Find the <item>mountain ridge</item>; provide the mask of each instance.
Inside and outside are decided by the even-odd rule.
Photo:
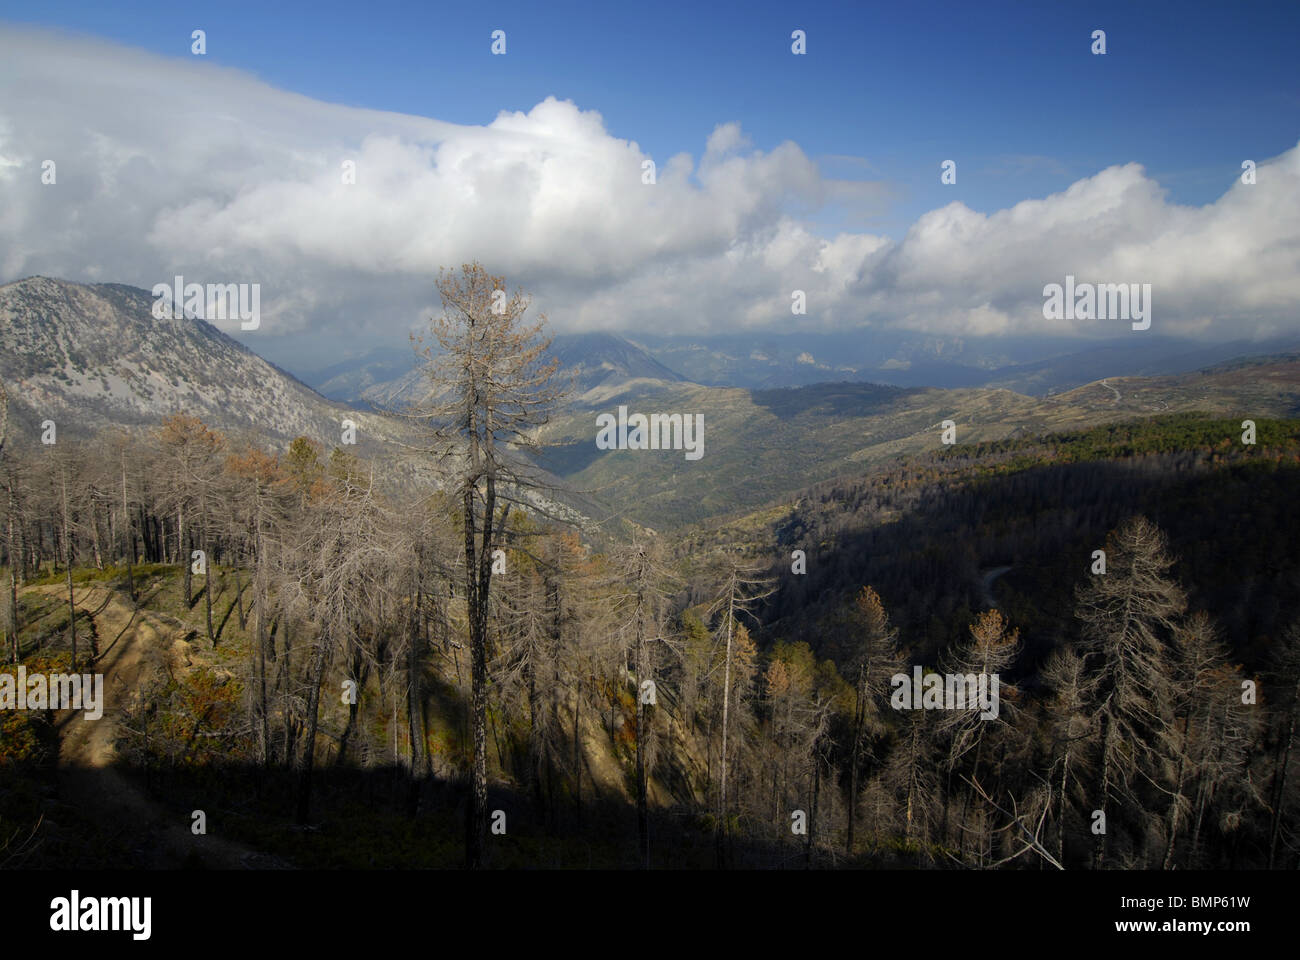
[[[48,418],[75,434],[91,432],[106,425],[137,426],[183,411],[228,431],[252,430],[280,440],[302,435],[331,446],[340,442],[343,418],[357,422],[358,445],[364,448],[374,439],[391,439],[402,431],[381,418],[342,407],[205,320],[193,317],[154,318],[150,293],[122,283],[81,284],[38,275],[0,285],[0,374],[10,384],[16,419],[30,427]]]
[[[949,389],[844,381],[768,390],[707,386],[687,380],[620,336],[591,334],[560,341],[556,354],[579,388],[541,433],[553,445],[539,460],[540,466],[575,490],[601,491],[605,512],[656,527],[680,525],[746,506],[757,506],[822,479],[871,469],[875,463],[938,446],[943,420],[956,423],[959,443],[1009,438],[1194,409],[1221,415],[1289,416],[1300,410],[1300,354],[1233,359],[1192,373],[1158,377],[1109,376],[1050,397],[1031,397],[1002,387]],[[9,384],[15,422],[32,439],[45,418],[77,433],[109,426],[152,426],[170,413],[187,412],[226,432],[249,432],[283,442],[304,434],[327,448],[338,445],[345,418],[357,425],[357,453],[389,459],[397,474],[413,477],[429,465],[402,450],[417,439],[407,421],[332,401],[204,320],[153,318],[149,293],[126,284],[82,284],[36,276],[0,286],[0,374]],[[686,462],[670,451],[600,450],[595,445],[595,415],[622,406],[637,411],[704,415],[706,452],[700,462]],[[582,513],[594,515],[584,497]]]

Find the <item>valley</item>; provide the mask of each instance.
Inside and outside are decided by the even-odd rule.
[[[1025,803],[1052,804],[1050,865],[1092,857],[1082,816],[1063,794],[1032,786],[1062,762],[1053,717],[1081,723],[1097,705],[1088,688],[1063,707],[1072,656],[1106,641],[1088,619],[1107,585],[1088,573],[1098,548],[1109,553],[1116,583],[1160,592],[1174,633],[1154,657],[1172,674],[1192,643],[1214,666],[1200,679],[1221,699],[1244,678],[1291,670],[1300,550],[1292,505],[1300,470],[1300,354],[1239,357],[1189,372],[1105,377],[1041,397],[998,387],[922,387],[846,381],[763,389],[695,384],[619,336],[560,337],[545,354],[565,391],[545,417],[524,415],[499,464],[502,503],[472,516],[500,524],[467,547],[454,491],[476,448],[463,432],[440,460],[407,412],[456,397],[457,386],[417,370],[365,388],[371,408],[326,398],[198,319],[152,317],[144,290],[34,278],[0,287],[1,380],[9,397],[4,443],[9,660],[47,671],[89,662],[106,674],[107,721],[6,715],[0,815],[44,829],[48,855],[23,845],[6,854],[27,864],[68,851],[153,867],[454,866],[467,851],[493,867],[753,866],[979,867],[999,853],[988,805],[943,778],[968,767],[963,710],[890,712],[886,679],[993,662],[1004,684],[983,715],[997,788]],[[1287,786],[1270,759],[1288,715],[1275,699],[1263,715],[1220,715],[1232,753],[1206,773],[1222,804],[1244,810],[1251,862],[1276,862],[1265,841],[1280,821],[1239,788],[1243,775]],[[483,696],[486,801],[509,822],[509,841],[478,851],[455,842],[476,742],[468,717]],[[1211,826],[1180,854],[1188,867],[1222,863],[1236,840]],[[1127,863],[1159,855],[1136,822],[1118,822],[1115,846]],[[806,840],[789,841],[786,811],[826,781]],[[1160,792],[1136,790],[1128,801],[1156,816]],[[166,840],[148,853],[132,831],[136,821]],[[729,777],[728,817],[716,818],[723,769]],[[186,832],[197,808],[218,835]],[[479,674],[465,649],[481,642],[485,657]],[[489,605],[475,598],[485,575],[495,588]],[[58,423],[58,442],[42,444],[47,419]],[[1170,694],[1158,709],[1196,711]]]

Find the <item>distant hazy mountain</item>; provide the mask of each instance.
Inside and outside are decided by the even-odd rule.
[[[367,389],[396,380],[412,370],[418,357],[411,346],[394,348],[384,347],[375,349],[359,357],[341,361],[323,369],[302,373],[302,379],[311,384],[326,398],[340,402],[357,403]]]
[[[55,421],[61,433],[89,433],[108,425],[152,425],[171,413],[185,412],[226,431],[252,430],[265,437],[282,439],[305,435],[331,447],[341,440],[341,419],[348,417],[358,424],[358,445],[362,448],[401,429],[380,418],[338,406],[204,321],[191,318],[157,319],[152,314],[153,299],[149,291],[119,284],[86,285],[42,277],[32,277],[0,286],[0,374],[7,384],[15,421],[30,430],[47,418]]]
[[[1156,339],[1149,342],[1130,340],[1106,344],[1066,355],[991,371],[981,386],[1010,389],[1026,394],[1042,396],[1061,392],[1107,377],[1143,377],[1176,376],[1244,358],[1281,355],[1300,349],[1300,341],[1295,338],[1279,338],[1263,341],[1242,340],[1211,344],[1169,339]]]
[[[1213,344],[1140,333],[1101,342],[1062,338],[938,337],[865,327],[848,333],[787,332],[697,337],[638,335],[635,340],[653,357],[691,381],[706,385],[768,389],[832,382],[868,382],[907,387],[961,388],[997,387],[1037,396],[1068,390],[1106,376],[1150,376],[1179,374],[1236,357],[1280,353],[1300,348],[1300,338],[1283,338],[1266,341],[1235,341]]]
[[[643,349],[621,337],[606,333],[596,333],[557,335],[552,342],[551,353],[559,362],[560,373],[574,377],[578,394],[584,394],[600,386],[635,380],[678,382],[686,378],[661,363]]]
[[[1156,376],[1181,374],[1237,357],[1274,354],[1300,349],[1300,337],[1210,343],[1135,331],[1105,342],[1073,338],[942,337],[866,326],[848,332],[787,331],[701,336],[660,335],[646,330],[626,337],[608,333],[562,334],[554,337],[553,352],[560,360],[562,371],[576,376],[578,396],[596,400],[629,381],[692,382],[707,386],[770,389],[838,382],[859,382],[945,389],[987,387],[1007,389],[1033,396],[1047,396],[1109,376]],[[428,393],[422,377],[413,371],[417,359],[407,344],[381,348],[318,371],[295,371],[329,399],[364,406],[401,405]]]
[[[565,381],[571,377],[575,388],[571,401],[578,403],[590,402],[614,389],[633,382],[664,383],[681,382],[682,377],[656,360],[641,348],[618,336],[604,333],[560,334],[553,338],[549,355],[559,361],[558,376]],[[409,353],[402,373],[386,381],[374,382],[352,391],[344,385],[359,384],[368,376],[394,363],[388,356],[375,357],[361,365],[340,364],[319,388],[332,390],[331,396],[343,401],[368,404],[380,409],[395,409],[426,399],[429,394],[429,385],[422,369],[417,368],[415,354]]]

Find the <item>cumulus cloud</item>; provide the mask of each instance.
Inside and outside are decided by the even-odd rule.
[[[0,90],[22,92],[0,102],[0,282],[34,273],[151,286],[180,273],[193,282],[261,282],[263,331],[361,339],[399,335],[433,310],[432,278],[439,267],[477,259],[530,291],[558,328],[714,332],[770,327],[841,328],[867,323],[949,334],[1118,334],[1125,325],[1044,320],[1042,287],[1072,274],[1080,281],[1152,283],[1154,329],[1242,336],[1296,329],[1300,291],[1300,146],[1259,166],[1256,186],[1234,183],[1217,202],[1199,208],[1169,204],[1160,186],[1135,164],[1107,168],[1057,194],[985,215],[956,202],[923,215],[899,242],[863,231],[821,236],[807,215],[846,203],[866,203],[874,185],[828,178],[794,142],[759,151],[736,124],[720,122],[699,156],[650,157],[637,143],[610,134],[600,114],[554,98],[479,126],[323,103],[194,58],[165,58],[100,41],[16,27],[0,27]],[[808,315],[791,317],[791,291],[807,293]],[[57,185],[41,184],[41,163],[57,163]],[[656,161],[656,184],[642,184],[645,160]],[[342,182],[343,161],[355,161],[355,184]]]
[[[1137,163],[1111,167],[1042,200],[1029,200],[987,216],[955,203],[921,216],[900,244],[883,250],[864,271],[856,289],[873,309],[889,314],[909,327],[977,334],[1037,332],[1060,334],[1079,331],[1079,321],[1044,321],[1042,286],[1073,274],[1080,283],[1151,283],[1155,316],[1166,332],[1236,336],[1296,330],[1300,295],[1300,146],[1259,167],[1257,184],[1234,182],[1216,202],[1198,208],[1173,205]],[[1111,322],[1111,333],[1122,333],[1122,325]],[[1104,328],[1108,321],[1093,321],[1092,328]]]

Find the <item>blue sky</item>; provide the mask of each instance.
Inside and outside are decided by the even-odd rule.
[[[1300,331],[1300,3],[872,3],[508,4],[49,2],[0,9],[0,283],[35,273],[148,287],[179,274],[262,284],[266,325],[248,338],[278,357],[363,352],[367,344],[398,344],[435,309],[430,282],[439,267],[479,259],[536,295],[557,329],[721,333],[753,330],[894,328],[927,337],[1116,337],[1129,328],[1111,318],[1060,324],[1043,314],[1044,287],[1072,275],[1094,283],[1151,283],[1156,303],[1152,332],[1225,340]],[[41,183],[41,164],[59,159],[58,190]],[[792,291],[805,291],[809,310],[792,321]],[[807,31],[807,55],[791,54],[792,30]],[[206,31],[206,56],[191,56],[192,30]],[[1258,184],[1242,183],[1242,160],[1259,163]],[[506,31],[507,55],[491,55],[491,33]],[[940,183],[942,161],[957,162],[957,184]],[[658,184],[642,185],[642,162],[658,164]],[[356,182],[340,184],[340,163],[356,162]],[[1106,31],[1106,55],[1090,52],[1095,29]]]
[[[831,176],[885,181],[892,202],[870,222],[876,231],[897,236],[922,212],[956,199],[985,212],[1056,191],[1109,165],[1135,161],[1168,190],[1171,202],[1201,204],[1214,200],[1235,179],[1242,157],[1271,157],[1294,145],[1300,130],[1300,69],[1296,68],[1300,3],[1279,3],[829,3],[715,2],[681,5],[523,2],[482,4],[217,2],[47,2],[3,7],[7,18],[94,34],[167,55],[186,55],[192,28],[206,30],[210,61],[247,70],[278,87],[330,102],[485,124],[503,109],[527,110],[550,94],[600,112],[611,135],[632,140],[657,159],[685,150],[695,154],[716,124],[736,120],[760,150],[791,138]],[[489,56],[489,35],[496,28],[507,30],[507,57]],[[791,56],[789,34],[796,27],[808,32],[808,55]],[[958,162],[958,184],[941,186],[938,166],[946,158]],[[1090,33],[1106,30],[1108,54],[1090,55]],[[838,224],[835,210],[820,218]]]

